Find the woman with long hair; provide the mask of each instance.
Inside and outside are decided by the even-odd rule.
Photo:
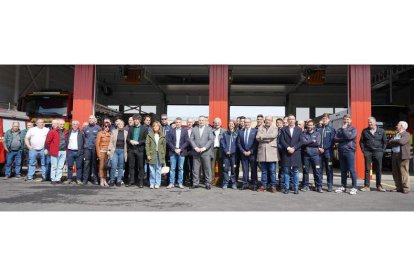
[[[101,131],[98,132],[96,140],[96,150],[97,156],[99,160],[99,167],[100,185],[103,186],[108,186],[108,184],[106,180],[107,176],[107,170],[106,166],[105,166],[108,159],[108,154],[110,154],[109,143],[110,145],[111,135],[110,131],[111,123],[107,121],[105,121],[102,127]]]
[[[160,122],[156,121],[152,125],[152,129],[147,136],[146,141],[146,145],[145,150],[146,148],[147,161],[149,165],[150,169],[150,189],[158,189],[161,184],[161,167],[165,164],[166,142],[165,137],[162,132]]]

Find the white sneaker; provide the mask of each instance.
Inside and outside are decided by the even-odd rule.
[[[159,185],[155,185],[155,189],[159,189],[161,187]]]
[[[335,190],[336,193],[341,193],[345,192],[345,188],[343,187],[341,187]]]
[[[170,184],[165,188],[169,189],[174,188],[174,184]]]
[[[353,188],[351,189],[349,194],[352,195],[356,195],[357,193],[357,189]]]
[[[151,184],[150,187],[150,189],[154,189],[154,184]]]
[[[184,186],[183,185],[179,185],[180,190],[181,189],[184,189]]]

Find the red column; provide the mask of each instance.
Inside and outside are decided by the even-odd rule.
[[[371,115],[371,78],[370,65],[348,65],[348,87],[349,107],[353,126],[357,128],[358,137],[357,135],[356,169],[358,178],[364,178],[364,159],[363,154],[359,146],[359,141],[362,130],[367,126],[367,120]]]
[[[95,65],[75,65],[74,80],[73,105],[73,114],[72,118],[79,121],[81,126],[85,122],[87,122],[90,115],[94,113],[94,106],[95,84]]]
[[[228,65],[211,65],[209,73],[209,120],[212,125],[214,118],[219,117],[222,121],[222,128],[228,128],[229,110],[229,94],[228,71]]]

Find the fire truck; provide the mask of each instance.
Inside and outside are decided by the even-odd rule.
[[[34,122],[37,118],[41,118],[45,121],[45,126],[50,128],[52,119],[60,118],[65,120],[65,129],[69,129],[72,118],[73,104],[73,93],[66,91],[42,91],[40,92],[33,92],[26,95],[19,100],[19,109],[25,112],[30,118],[30,120]],[[102,117],[107,117],[111,119],[121,117],[121,113],[117,111],[97,103],[95,105],[95,114],[97,118]]]
[[[16,121],[20,123],[20,129],[22,130],[26,128],[26,122],[30,121],[29,120],[29,118],[24,112],[16,111],[16,110],[0,108],[0,171],[3,175],[4,166],[6,162],[6,153],[3,142],[6,131],[12,128],[12,123]]]

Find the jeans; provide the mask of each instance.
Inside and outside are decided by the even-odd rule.
[[[161,185],[161,169],[162,167],[157,153],[157,163],[154,165],[150,164],[149,166],[150,170],[150,185],[154,185],[158,186]]]
[[[15,168],[15,172],[16,176],[20,176],[21,172],[21,166],[22,150],[18,150],[16,151],[11,151],[7,152],[7,157],[5,175],[9,177],[11,176],[11,170],[13,162],[14,160]]]
[[[269,177],[270,175],[270,183],[272,187],[276,187],[276,174],[277,166],[276,162],[260,162],[261,172],[262,170],[262,176],[261,178],[262,186],[265,190],[266,189]]]
[[[284,188],[287,192],[289,190],[289,186],[291,174],[293,172],[293,187],[296,192],[299,188],[299,172],[298,167],[294,166],[296,167],[283,167],[284,181]]]
[[[341,172],[341,183],[344,188],[346,188],[347,184],[347,174],[349,171],[351,176],[352,182],[352,188],[357,188],[357,184],[355,166],[355,152],[349,152],[341,153],[340,151],[339,155],[339,159]]]
[[[59,151],[57,157],[53,156],[51,156],[51,181],[60,181],[62,176],[63,169],[66,159],[66,151]]]
[[[81,181],[82,179],[82,175],[83,169],[82,171],[83,159],[83,154],[80,154],[78,150],[68,150],[67,155],[68,175],[68,180],[72,180],[73,178],[73,168],[72,170],[74,163],[76,166],[76,176],[77,180]]]
[[[32,180],[35,173],[35,171],[37,162],[37,158],[38,154],[40,156],[41,166],[41,172],[42,178],[46,179],[46,165],[45,167],[46,160],[44,152],[44,149],[37,150],[31,149],[33,150],[29,150],[29,166],[27,178]]]
[[[184,156],[180,156],[176,154],[174,154],[170,156],[170,164],[171,168],[170,169],[169,184],[175,184],[175,173],[177,164],[178,162],[178,177],[177,181],[179,185],[182,185],[183,183],[183,172],[184,174],[183,167],[185,158]]]
[[[51,178],[51,159],[50,152],[46,155],[45,156],[45,168],[46,166],[45,176],[46,180],[50,180]]]
[[[321,182],[323,178],[323,168],[325,168],[327,177],[327,183],[328,187],[332,187],[333,183],[333,173],[332,160],[333,152],[330,150],[326,150],[321,156],[320,158],[321,162]]]
[[[111,164],[110,179],[111,181],[115,181],[116,180],[115,173],[117,169],[118,171],[117,180],[118,182],[122,181],[122,180],[124,173],[124,164],[125,160],[124,153],[124,149],[115,149],[114,153],[113,154]]]
[[[228,185],[229,184],[238,186],[237,185],[235,173],[235,154],[233,154],[230,156],[228,156],[224,154],[223,159],[223,187],[227,187]]]
[[[322,181],[320,165],[320,157],[321,156],[317,155],[310,156],[306,154],[305,153],[303,158],[304,162],[303,171],[304,179],[303,186],[309,187],[309,179],[310,165],[312,168],[313,174],[315,182],[317,187],[321,187],[322,185]]]
[[[365,178],[364,185],[367,187],[371,186],[370,185],[370,172],[371,162],[373,165],[373,169],[375,170],[376,176],[376,188],[381,187],[382,166],[383,152],[378,152],[365,151],[364,153],[365,167]]]

